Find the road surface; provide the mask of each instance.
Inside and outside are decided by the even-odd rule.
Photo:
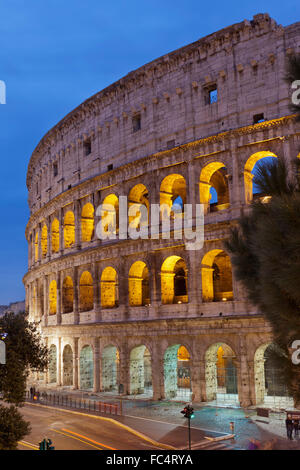
[[[32,432],[19,443],[19,449],[26,450],[38,449],[39,442],[46,438],[51,439],[56,450],[158,450],[170,446],[175,449],[186,449],[188,444],[187,439],[187,422],[183,418],[183,426],[150,419],[124,416],[116,417],[117,422],[104,420],[94,416],[87,415],[83,412],[75,413],[52,407],[46,407],[34,404],[27,404],[20,410],[26,420],[31,423]],[[217,437],[225,434],[192,428],[192,448],[197,449],[227,448],[230,442],[223,442],[213,443],[206,440],[205,436]],[[123,428],[122,424],[129,426],[132,431]],[[156,445],[156,441],[164,445]]]
[[[38,449],[39,442],[46,438],[50,438],[56,450],[144,450],[159,449],[155,445],[128,431],[111,422],[97,419],[93,417],[70,413],[56,409],[33,405],[26,404],[20,411],[26,420],[30,422],[32,430],[19,444],[19,449],[26,450],[31,450]]]

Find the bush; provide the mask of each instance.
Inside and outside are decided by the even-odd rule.
[[[0,405],[0,450],[16,450],[18,445],[18,441],[22,439],[29,433],[31,429],[29,423],[25,421],[15,405],[7,406]]]

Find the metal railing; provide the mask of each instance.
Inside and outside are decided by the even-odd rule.
[[[42,404],[50,406],[57,406],[63,408],[77,409],[89,411],[98,414],[106,414],[118,416],[122,416],[122,402],[112,403],[108,403],[100,401],[80,398],[77,398],[72,396],[56,394],[44,392],[32,394],[27,389],[26,394],[26,402],[37,403]]]

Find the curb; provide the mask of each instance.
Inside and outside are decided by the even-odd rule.
[[[233,439],[235,436],[235,434],[229,434],[229,435],[217,437],[216,438],[205,436],[203,437],[206,439],[210,441],[217,442],[219,441]]]
[[[137,431],[130,427],[111,418],[103,417],[71,410],[68,410],[51,406],[33,403],[26,402],[27,405],[33,406],[37,406],[54,410],[62,411],[68,413],[84,416],[105,421],[110,422],[122,428],[140,438],[154,445],[163,449],[172,450],[176,450],[176,448],[169,445],[160,443]]]

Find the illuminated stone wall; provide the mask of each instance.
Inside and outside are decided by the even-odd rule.
[[[289,114],[288,86],[279,78],[283,75],[286,55],[297,48],[299,37],[299,24],[291,25],[284,28],[267,15],[256,15],[251,21],[245,20],[165,55],[132,72],[85,102],[64,118],[60,124],[51,129],[36,149],[30,162],[27,181],[30,192],[29,199],[30,209],[34,212],[52,198],[90,176],[106,172],[108,164],[113,164],[115,168],[157,151],[236,128],[252,124],[254,114],[265,113],[268,120]],[[218,87],[218,101],[211,107],[206,104],[209,90]],[[141,128],[133,133],[133,117],[140,115]],[[39,183],[41,199],[36,198],[36,183]],[[86,143],[91,143],[91,152],[86,156]],[[54,173],[54,162],[59,172]],[[80,133],[75,131],[80,126]]]
[[[256,404],[264,399],[262,364],[263,352],[255,352],[272,341],[270,326],[247,300],[244,290],[232,274],[230,259],[225,256],[223,242],[243,211],[247,211],[253,196],[253,168],[257,161],[266,156],[284,156],[290,161],[299,154],[300,140],[299,123],[290,115],[288,86],[282,79],[286,57],[294,50],[300,50],[300,23],[283,28],[267,15],[256,15],[251,22],[245,20],[162,57],[138,69],[88,100],[67,116],[44,137],[33,152],[27,174],[30,216],[26,229],[28,245],[28,271],[24,279],[29,320],[41,320],[42,332],[49,345],[55,344],[57,361],[44,378],[59,387],[64,383],[77,389],[118,390],[120,385],[124,395],[151,386],[154,399],[177,395],[182,383],[178,381],[178,347],[185,344],[190,360],[180,359],[180,370],[189,361],[190,385],[194,402],[214,399],[218,381],[216,344],[230,347],[235,355],[239,401],[243,404]],[[199,251],[186,250],[185,241],[177,237],[153,239],[118,240],[119,196],[128,196],[128,209],[135,204],[166,204],[172,232],[175,218],[174,203],[204,204],[204,245]],[[105,231],[115,222],[115,240],[99,240],[95,233],[101,217],[95,211],[103,203],[113,204],[113,211],[103,210]],[[219,92],[217,102],[209,104],[208,93],[215,86]],[[148,352],[145,356],[130,356],[135,347]],[[140,223],[140,215],[128,219],[137,228]],[[133,127],[133,118],[139,115],[141,128]],[[255,116],[264,113],[264,121],[254,124]],[[217,203],[211,203],[212,190],[217,192]],[[164,224],[162,219],[157,226],[161,236]],[[57,164],[58,174],[54,176],[53,165]]]

